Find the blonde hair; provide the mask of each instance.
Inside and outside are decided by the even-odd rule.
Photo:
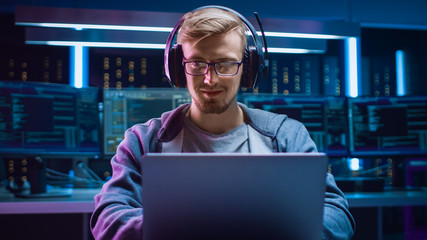
[[[184,20],[182,24],[178,33],[177,40],[178,44],[188,41],[195,41],[196,43],[210,36],[228,33],[235,30],[239,33],[242,41],[242,53],[246,47],[246,26],[244,22],[235,14],[229,11],[223,9],[217,8],[204,8],[198,10],[187,13],[183,16]]]

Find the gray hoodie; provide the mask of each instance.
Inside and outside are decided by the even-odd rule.
[[[172,111],[162,114],[161,118],[154,118],[143,124],[137,124],[126,131],[124,140],[120,144],[114,157],[110,160],[113,171],[113,176],[103,187],[100,193],[95,196],[95,209],[92,215],[90,226],[95,239],[142,239],[142,226],[143,220],[141,163],[142,156],[148,152],[162,152],[162,146],[166,143],[171,142],[179,134],[183,127],[185,115],[191,104],[185,104]],[[245,121],[261,135],[271,139],[274,152],[317,152],[316,147],[303,124],[282,114],[276,114],[257,109],[253,109],[239,103],[245,114]],[[338,188],[331,174],[326,173],[326,190],[324,208],[322,239],[351,239],[355,228],[355,223],[348,209],[348,204],[343,193]]]

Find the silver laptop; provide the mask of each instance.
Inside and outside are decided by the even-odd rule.
[[[321,238],[322,221],[327,165],[327,155],[320,153],[280,153],[257,155],[250,154],[230,153],[221,154],[215,153],[154,153],[146,155],[143,159],[143,240],[198,239],[270,239],[313,240]]]

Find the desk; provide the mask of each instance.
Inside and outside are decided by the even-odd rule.
[[[94,209],[94,196],[100,192],[100,188],[92,189],[53,189],[52,192],[58,191],[59,192],[64,192],[71,193],[71,197],[60,197],[38,198],[22,198],[16,197],[6,189],[2,188],[0,190],[0,214],[45,214],[68,213],[92,213]]]
[[[350,207],[381,207],[404,206],[414,206],[427,205],[427,190],[413,190],[409,191],[393,191],[375,192],[347,193],[345,194],[347,198]]]
[[[26,218],[30,217],[23,214],[30,214],[36,216],[48,214],[54,215],[53,219],[57,219],[58,214],[77,214],[79,215],[66,215],[67,220],[71,216],[79,228],[75,230],[81,230],[81,235],[77,234],[78,239],[86,240],[90,238],[89,219],[95,207],[94,198],[95,195],[100,192],[101,188],[93,189],[52,189],[48,192],[58,192],[72,194],[68,197],[57,197],[35,198],[24,198],[16,197],[3,187],[0,190],[0,216],[4,216],[3,218],[9,219],[13,215],[22,215]],[[46,223],[37,221],[35,224],[41,227],[46,227]],[[60,235],[61,239],[67,239],[67,236]],[[52,239],[59,239],[55,236],[48,236]],[[17,222],[14,216],[15,221],[13,222],[20,224],[20,221]],[[68,239],[75,238],[68,235]],[[2,234],[8,234],[5,230]],[[78,217],[81,213],[82,218]],[[39,218],[30,218],[34,220]],[[82,226],[80,229],[80,221]]]
[[[88,218],[94,209],[94,202],[93,198],[101,189],[68,189],[72,195],[68,197],[36,198],[18,198],[4,188],[0,188],[0,214],[48,214],[71,213],[79,213],[83,214],[83,233],[86,233],[82,239],[87,239],[87,233],[89,233],[89,225]],[[347,199],[351,208],[366,207],[371,207],[378,208],[378,239],[382,239],[382,208],[396,206],[408,206],[427,205],[427,190],[419,190],[415,191],[391,191],[367,193],[346,193]]]
[[[396,191],[372,192],[366,192],[360,193],[356,192],[352,193],[347,193],[345,194],[347,198],[350,208],[356,208],[369,207],[376,208],[377,213],[376,217],[377,227],[377,240],[383,240],[383,207],[397,207],[404,206],[404,226],[405,224],[404,232],[405,236],[412,240],[411,236],[419,236],[419,234],[424,234],[426,230],[420,229],[416,229],[408,223],[411,221],[410,211],[409,207],[414,206],[427,206],[427,190]]]
[[[41,214],[64,213],[91,213],[94,209],[94,196],[100,192],[100,188],[92,189],[66,189],[72,194],[71,197],[34,198],[18,198],[4,188],[0,188],[0,214]],[[378,207],[401,206],[406,206],[427,205],[427,190],[418,190],[414,191],[392,191],[365,193],[345,193],[350,207]]]

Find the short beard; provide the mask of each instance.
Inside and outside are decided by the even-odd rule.
[[[227,100],[223,101],[214,101],[204,102],[197,100],[193,99],[193,102],[199,110],[200,111],[205,114],[219,114],[223,113],[229,108],[232,103],[236,101],[237,97],[237,91],[236,94],[229,101],[225,102]]]

